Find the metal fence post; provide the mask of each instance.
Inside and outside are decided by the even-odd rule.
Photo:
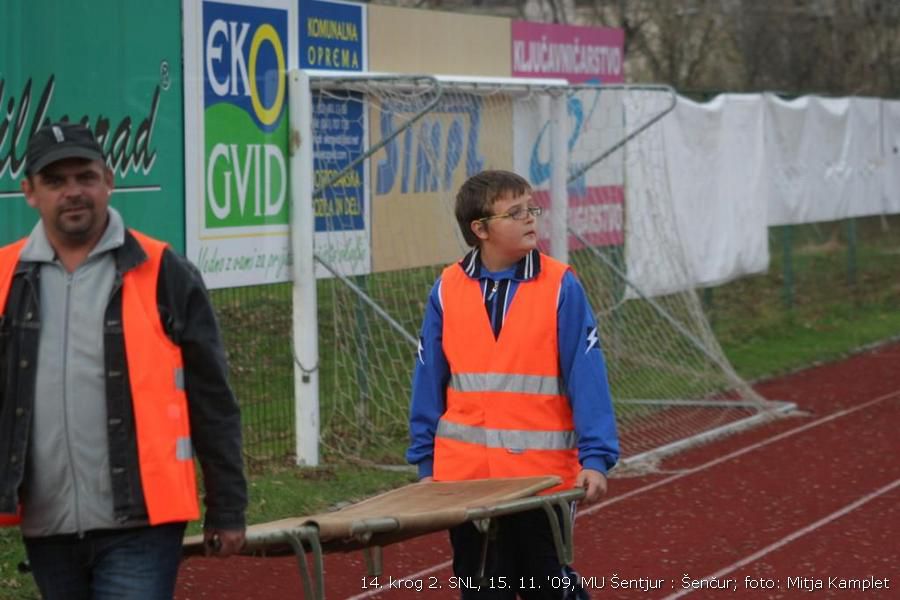
[[[847,222],[847,237],[848,241],[847,258],[847,281],[851,291],[856,288],[858,279],[857,244],[858,246],[856,219],[851,217]]]
[[[789,311],[793,310],[794,296],[794,282],[792,246],[793,225],[785,225],[782,229],[783,269],[783,292],[782,297],[785,308]]]

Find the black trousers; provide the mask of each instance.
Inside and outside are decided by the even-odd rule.
[[[483,549],[484,535],[470,522],[450,529],[450,539],[453,550],[454,587],[460,588],[462,600],[514,600],[517,596],[525,600],[541,600],[588,599],[587,595],[577,584],[577,575],[568,567],[561,564],[558,558],[547,513],[542,508],[497,518],[489,536],[484,575],[479,589],[478,573]],[[559,508],[555,518],[560,519]]]

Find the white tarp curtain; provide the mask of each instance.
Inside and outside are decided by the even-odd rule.
[[[880,110],[882,101],[871,98],[826,98],[806,96],[788,102],[767,94],[765,128],[765,159],[767,176],[772,180],[772,192],[768,197],[768,224],[772,226],[809,223],[881,214],[885,212],[883,191],[887,174],[883,159]]]
[[[900,102],[866,98],[825,98],[809,96],[786,102],[773,95],[747,95],[725,94],[704,105],[679,97],[674,111],[626,147],[626,259],[630,279],[647,295],[658,295],[722,283],[745,274],[764,271],[768,266],[767,226],[809,223],[900,212]],[[637,123],[655,99],[650,95],[632,94],[625,117],[630,127]]]
[[[702,105],[679,96],[675,110],[626,146],[626,262],[629,278],[635,286],[629,293],[633,298],[637,292],[653,296],[722,283],[743,275],[765,271],[769,262],[766,202],[769,182],[765,176],[764,101],[762,95],[734,95],[728,94]],[[632,94],[627,103],[626,122],[630,130],[648,112],[648,103],[661,101],[648,95]]]
[[[882,101],[882,148],[884,159],[883,195],[884,213],[889,214],[900,213],[900,101]]]

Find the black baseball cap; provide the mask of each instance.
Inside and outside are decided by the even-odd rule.
[[[29,140],[26,150],[26,174],[32,176],[39,172],[48,165],[57,161],[70,158],[82,158],[90,160],[104,160],[102,149],[89,128],[76,123],[59,122],[46,125],[37,130]]]

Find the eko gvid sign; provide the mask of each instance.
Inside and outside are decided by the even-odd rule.
[[[199,267],[209,288],[216,288],[286,281],[290,276],[287,82],[285,75],[296,53],[289,40],[297,38],[289,32],[294,22],[291,3],[274,0],[195,2],[184,1],[186,172],[186,241],[188,257]]]

